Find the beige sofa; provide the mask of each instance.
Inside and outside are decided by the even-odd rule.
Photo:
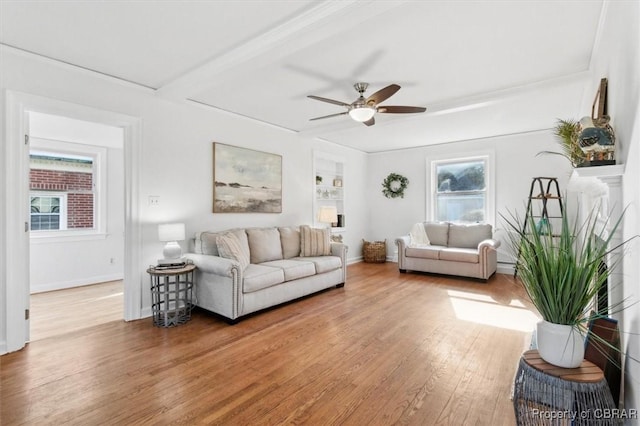
[[[398,247],[398,266],[401,273],[408,270],[469,277],[487,281],[495,272],[497,268],[497,254],[496,250],[500,245],[500,241],[492,239],[492,227],[488,224],[476,224],[466,225],[443,222],[425,222],[423,226],[428,238],[428,243],[417,243],[408,235],[397,238],[396,243]]]
[[[192,252],[184,255],[196,264],[195,305],[225,317],[228,322],[234,323],[241,317],[333,286],[342,287],[346,280],[346,258],[347,248],[344,244],[331,242],[329,229],[314,229],[307,226],[296,227],[244,228],[218,232],[200,232],[196,234]]]

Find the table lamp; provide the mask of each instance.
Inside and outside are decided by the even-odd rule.
[[[320,206],[318,213],[318,221],[322,223],[328,223],[330,227],[332,224],[338,222],[337,213],[337,208],[334,206]]]
[[[159,240],[166,243],[163,250],[164,259],[159,259],[157,264],[162,265],[177,264],[184,263],[184,259],[182,256],[182,249],[178,242],[185,240],[185,227],[184,223],[173,223],[169,224],[160,224],[158,227],[158,234]]]

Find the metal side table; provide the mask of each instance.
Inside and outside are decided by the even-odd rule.
[[[191,317],[193,289],[195,265],[188,264],[183,267],[174,269],[167,269],[156,267],[150,267],[147,271],[151,278],[151,290],[152,302],[153,324],[159,327],[171,327],[186,323]]]
[[[577,368],[563,368],[552,365],[542,360],[537,350],[528,350],[522,356],[515,379],[513,401],[517,425],[618,425],[623,423],[617,415],[618,411],[602,371],[594,364],[586,360]]]

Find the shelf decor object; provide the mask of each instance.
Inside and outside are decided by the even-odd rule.
[[[282,157],[279,155],[213,142],[213,165],[214,169],[213,196],[213,213],[282,213]]]
[[[382,193],[388,198],[398,198],[396,197],[404,198],[404,192],[407,187],[409,183],[409,179],[397,173],[390,173],[384,180],[382,184],[383,188]]]

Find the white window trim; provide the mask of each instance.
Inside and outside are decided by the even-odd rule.
[[[31,151],[42,151],[75,156],[92,157],[94,161],[93,183],[95,191],[94,206],[94,229],[79,229],[29,232],[32,243],[50,243],[66,241],[76,241],[102,239],[107,238],[107,180],[105,175],[107,170],[107,148],[93,145],[76,143],[40,138],[31,138],[30,143]],[[37,190],[33,192],[42,192]]]
[[[453,154],[444,156],[439,156],[426,159],[426,187],[430,190],[425,198],[426,202],[425,210],[426,214],[426,220],[431,221],[437,220],[435,208],[435,197],[437,186],[436,165],[443,163],[454,163],[478,160],[484,160],[486,165],[485,173],[486,197],[486,212],[485,223],[492,224],[495,228],[495,151],[487,151],[466,153],[458,155]]]

